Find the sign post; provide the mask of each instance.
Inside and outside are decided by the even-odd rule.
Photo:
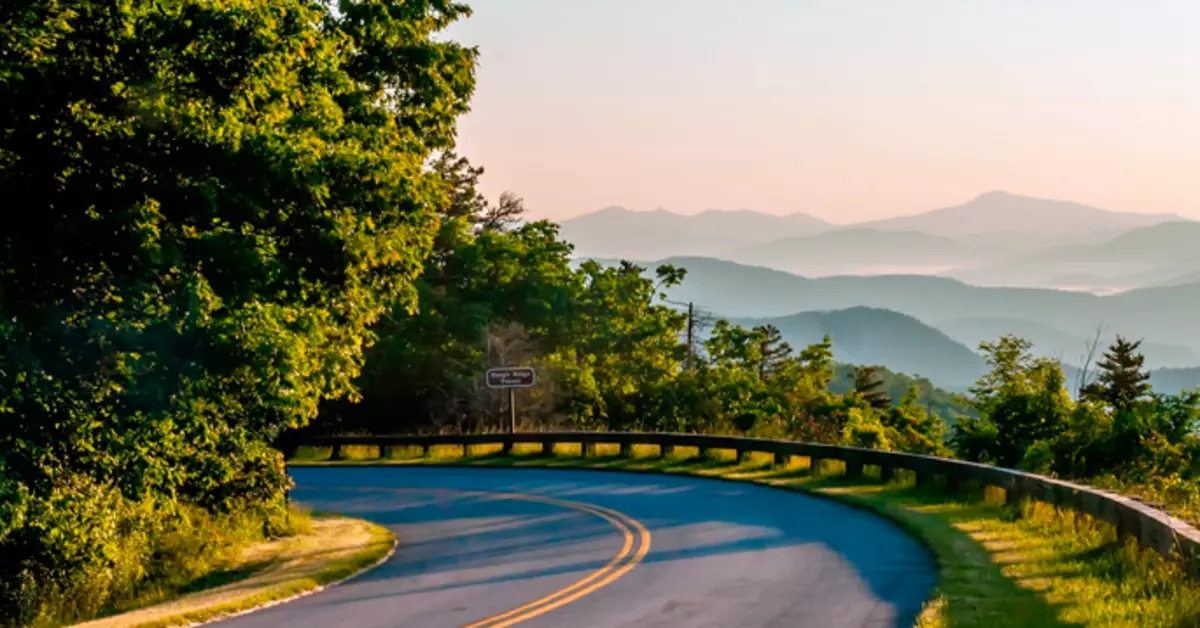
[[[536,371],[530,367],[501,367],[490,369],[486,372],[486,383],[489,388],[498,389],[507,389],[509,406],[509,433],[516,433],[516,422],[515,389],[533,387],[536,383]]]

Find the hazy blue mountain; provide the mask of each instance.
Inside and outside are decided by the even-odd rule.
[[[988,285],[1043,285],[1125,289],[1157,284],[1200,269],[1200,222],[1175,221],[1130,230],[1101,243],[1060,247],[1029,254],[1012,260],[976,268],[960,269],[950,274],[967,282]],[[1074,283],[1082,279],[1087,283]]]
[[[885,309],[856,307],[842,310],[805,312],[783,317],[733,319],[745,327],[770,324],[778,328],[783,338],[796,349],[819,342],[826,334],[832,338],[835,357],[838,361],[859,364],[882,365],[893,371],[923,376],[944,387],[959,390],[969,386],[987,370],[982,356],[937,330],[912,317]]]
[[[972,348],[977,348],[980,342],[993,340],[1005,334],[1014,334],[1032,342],[1035,355],[1057,358],[1069,363],[1082,364],[1090,343],[1095,337],[1094,331],[1086,336],[1032,321],[1007,318],[982,317],[958,319],[940,322],[935,326],[954,340]],[[1183,346],[1144,342],[1141,347],[1148,368],[1185,367],[1200,365],[1200,351]],[[1101,336],[1099,346],[1101,350],[1111,344],[1116,334],[1111,330],[1106,330]]]
[[[684,284],[669,291],[670,299],[694,303],[713,312],[735,318],[785,316],[796,312],[845,309],[859,306],[888,309],[912,316],[931,325],[962,318],[1001,318],[1031,321],[1086,337],[1101,323],[1114,332],[1159,344],[1184,346],[1200,351],[1200,325],[1196,325],[1196,313],[1200,311],[1200,284],[1139,289],[1107,296],[1038,288],[992,288],[971,286],[952,279],[926,276],[850,276],[807,278],[775,270],[714,259],[677,257],[663,261],[689,269]],[[652,268],[658,262],[641,264]]]
[[[1160,281],[1154,282],[1150,287],[1166,287],[1196,283],[1200,283],[1200,270],[1189,272]]]
[[[1200,367],[1193,368],[1163,369],[1152,373],[1150,381],[1157,392],[1168,394],[1176,394],[1184,390],[1194,390],[1200,387]]]
[[[892,269],[934,265],[943,266],[971,256],[973,251],[952,239],[919,232],[862,228],[846,228],[832,230],[813,235],[783,238],[767,243],[758,243],[741,249],[729,256],[735,261],[765,265],[787,271],[818,275],[855,273],[874,274]]]
[[[1113,212],[1071,202],[1022,196],[1002,191],[995,191],[983,194],[965,204],[914,215],[863,223],[857,226],[883,229],[910,230],[951,237],[1010,232],[1073,237],[1082,232],[1115,232],[1170,221],[1184,220],[1180,216],[1173,214],[1142,214]]]
[[[1023,256],[1065,246],[1088,245],[1099,244],[1110,240],[1126,232],[1126,229],[1107,229],[1103,230],[1081,229],[1075,232],[1063,233],[1056,232],[1048,233],[1013,230],[954,236],[954,240],[974,250],[981,259],[990,259],[996,262],[1013,260]]]
[[[894,404],[898,404],[911,386],[916,386],[919,392],[919,400],[931,414],[935,414],[949,421],[960,415],[978,416],[976,412],[966,404],[960,403],[956,394],[938,386],[927,378],[895,372],[882,365],[869,365],[874,367],[876,373]],[[845,394],[853,390],[853,376],[855,365],[838,363],[835,369],[835,374],[829,385],[829,390],[836,394]]]
[[[779,329],[783,338],[797,350],[820,341],[827,334],[833,340],[835,359],[840,363],[879,365],[894,373],[902,373],[917,378],[926,378],[933,386],[964,394],[988,369],[985,359],[977,351],[913,317],[885,309],[856,307],[842,310],[805,312],[781,317],[732,319],[736,323],[748,327],[771,324]],[[1180,389],[1200,387],[1200,367],[1153,370],[1151,383],[1159,393],[1176,394]],[[1062,356],[1037,351],[1035,339],[1024,336],[1035,343],[1035,354],[1058,359],[1062,362],[1068,389],[1074,396],[1079,387],[1081,356]],[[1035,325],[1025,331],[1037,330]]]
[[[575,245],[577,256],[589,257],[655,258],[676,255],[696,255],[725,256],[745,246],[791,236],[809,235],[831,228],[829,224],[819,219],[800,213],[784,216],[771,215],[747,210],[727,211],[714,210],[688,216],[661,210],[645,212],[610,206],[601,210],[560,222],[561,233],[565,240]]]

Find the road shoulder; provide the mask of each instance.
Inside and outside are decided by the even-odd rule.
[[[76,628],[161,628],[202,624],[280,604],[318,591],[355,576],[383,562],[395,550],[396,538],[387,528],[362,520],[330,516],[314,518],[310,533],[258,544],[244,550],[240,563],[253,570],[249,576],[214,588],[197,591],[173,600],[116,615],[78,624]]]

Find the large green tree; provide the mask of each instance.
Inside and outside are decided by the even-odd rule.
[[[0,194],[8,209],[0,217],[0,468],[0,584],[91,564],[103,572],[106,555],[93,529],[71,523],[100,498],[184,500],[221,510],[247,500],[275,500],[287,480],[267,442],[288,426],[302,425],[314,416],[320,399],[350,394],[374,321],[392,304],[416,305],[414,281],[432,241],[444,192],[425,165],[432,151],[451,146],[457,116],[465,111],[474,83],[475,50],[431,37],[469,10],[449,0],[273,0],[10,0],[0,10]]]

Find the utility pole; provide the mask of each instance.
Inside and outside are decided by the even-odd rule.
[[[693,366],[694,346],[694,341],[693,337],[694,331],[694,306],[692,302],[688,302],[688,308],[687,331],[687,367],[690,368]]]

